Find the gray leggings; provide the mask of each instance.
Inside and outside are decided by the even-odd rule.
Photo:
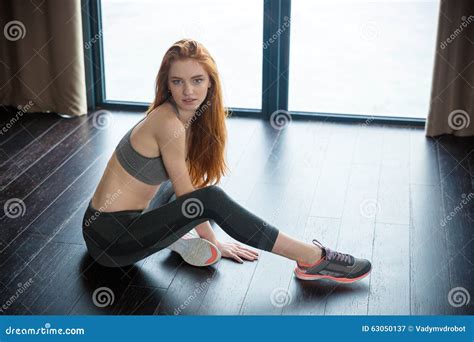
[[[90,201],[83,218],[83,236],[89,253],[99,264],[110,267],[120,267],[130,265],[151,255],[172,244],[196,226],[211,219],[229,235],[240,242],[265,251],[271,251],[279,233],[278,229],[252,213],[236,202],[220,187],[213,185],[198,189],[177,198],[173,191],[172,184],[169,180],[162,184],[147,208],[143,210],[127,210],[111,212],[101,212],[93,208]]]

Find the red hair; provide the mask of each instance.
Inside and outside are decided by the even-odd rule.
[[[190,178],[194,186],[199,188],[212,184],[218,184],[228,168],[225,161],[225,150],[227,139],[225,120],[229,115],[223,104],[222,87],[216,64],[207,49],[197,41],[189,39],[182,39],[171,46],[164,55],[155,83],[155,98],[147,110],[146,115],[168,100],[171,96],[168,87],[168,78],[171,65],[174,61],[191,58],[199,62],[209,75],[211,87],[208,91],[206,98],[197,110],[191,120],[192,124],[188,129],[190,147],[188,153]]]

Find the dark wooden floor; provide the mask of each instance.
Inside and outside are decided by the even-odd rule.
[[[404,314],[473,314],[473,300],[462,306],[462,294],[474,296],[474,223],[473,177],[474,173],[474,139],[445,136],[434,140],[425,138],[423,128],[294,121],[283,131],[276,130],[268,123],[253,119],[233,118],[228,121],[229,138],[228,161],[232,171],[221,186],[239,202],[282,230],[307,241],[316,238],[330,247],[373,260],[373,273],[363,281],[350,285],[336,285],[330,281],[304,282],[298,280],[291,274],[295,263],[263,251],[258,262],[238,264],[226,259],[211,268],[195,268],[187,265],[175,254],[164,250],[128,268],[108,269],[95,264],[87,255],[81,231],[82,215],[115,146],[125,132],[141,118],[140,114],[114,112],[110,126],[101,130],[91,116],[72,119],[62,119],[52,114],[25,114],[0,137],[1,209],[9,205],[11,212],[0,211],[0,314],[44,314],[67,315],[98,314],[164,314],[233,315],[266,314],[277,315]],[[103,286],[113,292],[113,303],[107,306],[95,305],[92,299],[94,292]],[[0,121],[3,128],[10,119],[3,113]],[[14,207],[14,199],[20,199],[24,207]],[[214,225],[219,236],[224,237],[224,233]],[[448,215],[452,219],[441,224]]]

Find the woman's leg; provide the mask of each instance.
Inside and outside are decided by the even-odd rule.
[[[182,257],[184,261],[191,265],[200,267],[209,266],[220,261],[222,255],[218,247],[207,240],[201,238],[194,228],[187,233],[187,234],[168,246],[166,248],[177,253]],[[165,204],[176,200],[176,195],[170,180],[165,180],[160,186],[157,192],[151,200],[149,204],[142,214],[149,211],[160,207]]]
[[[271,251],[278,235],[278,230],[240,205],[231,198],[220,188],[216,186],[208,186],[183,195],[170,202],[159,207],[125,219],[129,224],[123,225],[115,224],[111,217],[102,218],[104,225],[98,220],[87,232],[87,238],[101,247],[101,259],[97,261],[104,265],[112,267],[130,265],[172,244],[192,229],[197,225],[212,219],[228,234],[236,240],[262,250]],[[98,253],[96,247],[96,258]]]
[[[295,239],[290,236],[280,232],[274,246],[272,252],[290,259],[300,261],[304,263],[310,263],[321,258],[321,249],[318,247]],[[159,190],[152,199],[147,208],[142,212],[144,213],[159,207],[176,199],[176,196],[172,184],[170,180],[165,180],[160,186]]]
[[[159,207],[176,199],[176,197],[172,184],[170,180],[165,180],[160,186],[157,192],[154,196],[150,201],[147,207],[147,208],[144,209],[143,213],[147,212],[151,210]]]
[[[145,212],[129,225],[129,229],[138,241],[153,241],[153,246],[160,246],[172,243],[189,231],[188,225],[196,225],[211,219],[215,221],[228,235],[241,242],[262,250],[271,251],[278,235],[278,230],[237,203],[218,186],[208,186],[183,195],[168,203],[158,208]],[[165,228],[149,230],[149,228],[157,225]]]
[[[307,264],[313,263],[315,261],[320,259],[322,255],[322,251],[320,247],[307,243],[303,242],[292,237],[280,231],[280,232],[272,250],[272,254],[273,253],[280,255],[292,260],[301,262]]]
[[[150,255],[166,247],[178,240],[195,226],[212,218],[228,235],[241,242],[259,249],[272,252],[297,261],[295,272],[298,278],[310,280],[324,278],[330,278],[337,281],[350,282],[360,279],[370,272],[371,266],[368,260],[355,258],[350,255],[333,251],[318,242],[315,246],[299,241],[281,233],[273,226],[249,211],[233,200],[220,188],[216,186],[208,186],[183,195],[171,202],[152,210],[144,212],[133,218],[120,234],[116,232],[109,234],[109,238],[103,251],[100,263],[110,267],[129,265]],[[93,229],[94,234],[101,234],[108,233],[106,229]],[[109,224],[109,229],[118,229],[117,225],[113,225]],[[98,238],[104,240],[103,236]]]

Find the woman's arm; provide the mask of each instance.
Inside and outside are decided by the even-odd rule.
[[[162,158],[166,168],[175,193],[177,197],[181,196],[195,190],[191,180],[185,159],[185,136],[182,130],[183,126],[177,118],[173,117],[172,119],[164,121],[161,125],[157,125],[159,131],[157,135],[157,141],[161,152]],[[195,227],[195,228],[200,237],[205,239],[216,245],[221,252],[223,257],[232,258],[241,263],[242,259],[253,260],[258,259],[258,253],[244,247],[237,243],[229,242],[222,243],[217,240],[209,222],[207,221]]]
[[[199,236],[200,237],[207,240],[216,245],[217,245],[218,241],[217,240],[214,232],[211,225],[210,225],[209,221],[206,221],[196,226],[195,229]]]

